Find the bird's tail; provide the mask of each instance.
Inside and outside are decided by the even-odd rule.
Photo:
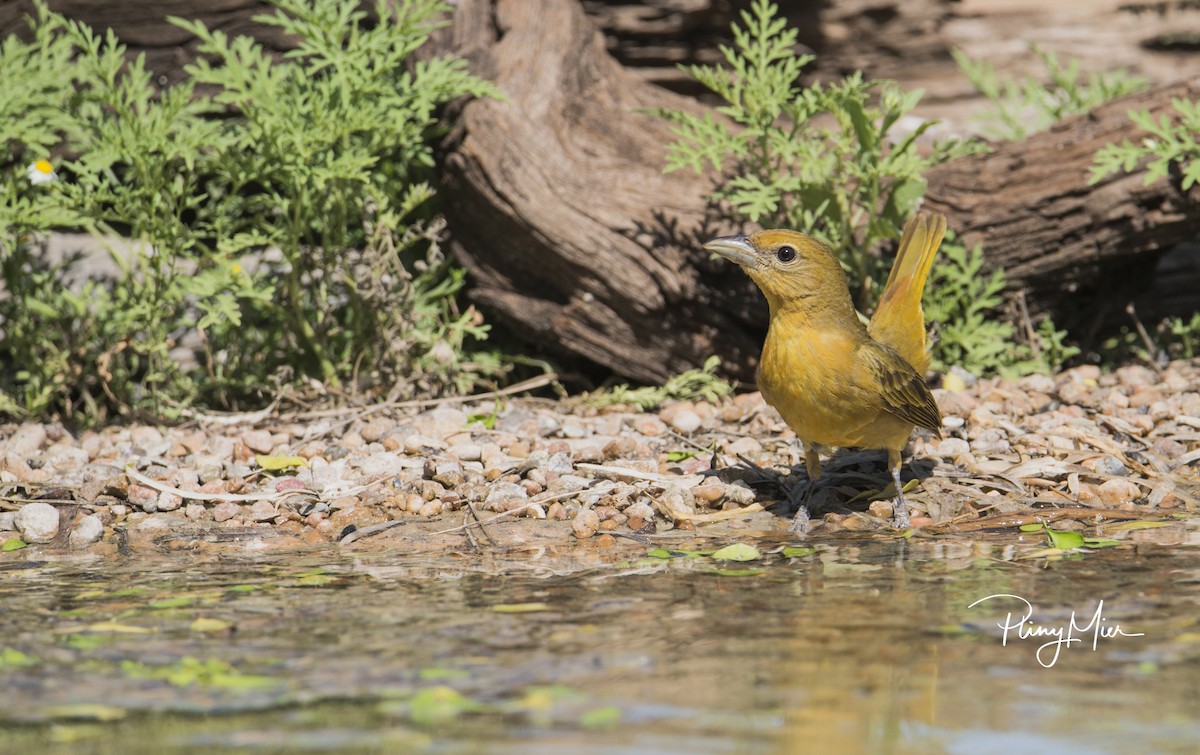
[[[897,254],[877,308],[870,322],[869,331],[874,339],[895,349],[922,375],[928,368],[929,358],[926,348],[926,333],[921,301],[923,292],[930,269],[946,230],[946,220],[943,215],[930,212],[920,212],[909,220],[904,229]]]

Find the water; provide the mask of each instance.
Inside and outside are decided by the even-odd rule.
[[[1200,733],[1200,527],[1180,524],[1119,534],[1122,546],[1063,557],[1040,555],[1044,538],[1008,532],[969,540],[840,536],[804,543],[818,552],[785,559],[777,534],[667,541],[675,549],[711,549],[737,540],[755,545],[768,555],[752,563],[719,565],[706,558],[646,558],[653,546],[626,541],[607,551],[588,544],[444,550],[405,546],[404,537],[346,547],[297,550],[258,541],[87,556],[21,550],[0,559],[0,751],[66,753],[210,752],[663,753],[1065,753],[1195,752]],[[1000,622],[1024,609],[1014,598],[971,603],[998,593],[1025,597],[1043,629],[1090,622],[1103,599],[1099,624],[1135,635],[1093,639],[1094,631],[1054,655],[1036,648],[1054,637],[1003,640]]]

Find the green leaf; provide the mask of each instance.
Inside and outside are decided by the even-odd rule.
[[[29,545],[18,537],[6,539],[0,547],[0,552],[11,552],[22,549]]]
[[[793,558],[804,557],[818,553],[818,549],[810,547],[805,547],[787,546],[783,548],[782,553],[783,557],[788,558]]]
[[[725,561],[740,561],[738,562],[750,561],[759,559],[762,555],[758,549],[750,545],[741,543],[735,543],[720,549],[712,553],[711,556],[714,560]]]
[[[284,456],[256,455],[255,460],[259,467],[268,471],[277,471],[290,468],[307,466],[307,460],[302,457],[296,456]]]
[[[1177,522],[1164,521],[1160,520],[1135,520],[1115,524],[1105,527],[1105,531],[1127,531],[1176,526]]]
[[[414,723],[427,726],[444,724],[455,720],[465,714],[485,710],[486,706],[467,697],[447,686],[436,686],[419,690],[413,697],[409,706],[410,715]]]
[[[1068,531],[1060,531],[1045,527],[1045,530],[1050,546],[1058,549],[1069,550],[1084,547],[1085,543],[1084,536],[1078,532]]]

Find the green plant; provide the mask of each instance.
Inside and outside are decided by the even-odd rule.
[[[1118,144],[1105,145],[1096,153],[1089,182],[1095,184],[1111,174],[1119,172],[1132,173],[1143,160],[1148,160],[1144,181],[1147,185],[1170,175],[1172,164],[1178,164],[1183,188],[1188,189],[1200,179],[1200,143],[1196,140],[1200,130],[1200,104],[1177,98],[1172,100],[1175,117],[1163,113],[1157,118],[1147,110],[1133,110],[1128,113],[1130,120],[1149,135],[1136,144],[1127,139]]]
[[[935,141],[926,155],[917,149],[917,140],[934,124],[927,121],[901,134],[896,125],[917,105],[921,92],[904,92],[892,81],[865,81],[859,72],[828,85],[800,86],[799,73],[814,57],[793,53],[797,35],[768,0],[756,0],[733,27],[734,46],[721,48],[727,66],[690,66],[683,69],[725,102],[716,110],[730,120],[672,110],[654,111],[671,122],[678,140],[668,146],[667,171],[688,168],[700,172],[708,168],[726,171],[727,177],[711,198],[748,222],[799,229],[827,243],[843,261],[860,308],[872,306],[888,271],[878,252],[879,242],[899,238],[901,227],[925,192],[924,170],[950,158],[982,149],[979,144],[955,140]]]
[[[927,319],[939,324],[931,348],[933,367],[943,372],[956,365],[978,376],[997,374],[1013,377],[1039,372],[1053,372],[1080,350],[1066,343],[1066,332],[1057,330],[1049,317],[1044,317],[1035,329],[1023,334],[1024,342],[1019,340],[1017,331],[1012,324],[999,318],[999,310],[1004,304],[1005,277],[1002,270],[997,269],[985,275],[983,249],[978,245],[969,250],[949,237],[942,245],[938,262],[932,268],[923,303]]]
[[[668,400],[700,400],[715,402],[733,392],[733,386],[716,375],[721,359],[715,355],[709,357],[701,368],[689,370],[667,379],[664,385],[632,388],[625,383],[589,393],[583,400],[586,405],[600,407],[622,404],[635,406],[644,410],[652,409]]]
[[[1080,60],[1072,59],[1063,65],[1056,55],[1031,43],[1030,50],[1041,60],[1047,83],[1040,77],[1028,76],[1019,79],[1008,75],[1001,76],[992,64],[981,60],[973,60],[957,49],[950,51],[960,69],[976,89],[992,103],[994,110],[981,116],[992,134],[1005,139],[1021,139],[1069,116],[1085,113],[1105,102],[1146,88],[1149,82],[1122,69],[1101,73],[1090,73],[1083,80]]]
[[[1168,354],[1190,360],[1200,354],[1200,313],[1196,313],[1187,321],[1180,317],[1170,318],[1164,321],[1163,328],[1170,337],[1165,348]]]
[[[504,370],[497,355],[474,349],[488,331],[476,312],[457,308],[463,273],[445,262],[431,200],[432,139],[442,130],[435,110],[454,97],[495,95],[493,87],[469,74],[461,60],[440,57],[413,63],[413,53],[444,20],[443,0],[376,2],[371,19],[353,0],[274,0],[279,9],[256,20],[285,30],[298,46],[276,61],[249,37],[229,38],[196,22],[172,20],[198,37],[204,59],[187,68],[188,81],[157,91],[141,57],[130,60],[112,32],[101,36],[36,4],[31,43],[10,36],[0,48],[1,130],[7,137],[0,203],[0,359],[20,369],[0,377],[0,411],[101,417],[110,410],[167,413],[192,402],[229,407],[256,402],[281,382],[315,378],[330,386],[401,386],[395,394],[467,390]],[[116,280],[68,286],[76,262],[45,263],[40,241],[51,228],[77,228],[131,239],[111,254],[120,271]],[[63,155],[54,181],[43,169],[36,185],[24,177],[24,163],[53,152]],[[199,360],[180,359],[183,341]]]

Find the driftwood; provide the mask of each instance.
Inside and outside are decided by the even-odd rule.
[[[662,123],[636,111],[651,105],[683,104],[613,62],[575,2],[547,0],[532,6],[519,0],[467,0],[457,6],[450,48],[468,56],[479,73],[495,81],[510,99],[467,103],[446,162],[447,202],[457,250],[473,274],[476,300],[558,352],[582,356],[633,378],[658,380],[715,352],[746,370],[752,363],[761,333],[761,312],[742,282],[727,277],[713,278],[697,244],[705,235],[705,182],[685,172],[662,175],[663,147],[672,138]],[[1005,266],[1012,290],[1027,291],[1030,310],[1057,312],[1061,323],[1089,326],[1121,313],[1127,303],[1149,287],[1160,251],[1197,235],[1198,208],[1167,181],[1143,187],[1141,175],[1111,177],[1094,188],[1086,185],[1091,157],[1101,145],[1132,134],[1125,112],[1130,107],[1168,108],[1171,96],[1197,94],[1183,83],[1127,98],[1025,141],[1000,145],[993,154],[954,161],[930,173],[928,206],[945,211],[968,242],[983,241],[991,264]],[[1169,313],[1156,298],[1140,307],[1148,320]],[[1195,308],[1196,294],[1171,303]]]
[[[711,189],[708,180],[685,172],[663,175],[663,147],[672,137],[665,122],[639,110],[658,106],[693,107],[689,101],[636,80],[605,52],[603,39],[575,1],[465,0],[457,4],[449,46],[471,62],[473,70],[496,83],[508,99],[470,101],[463,110],[446,159],[443,195],[457,253],[472,274],[472,297],[540,344],[608,366],[635,379],[658,380],[699,363],[707,354],[720,353],[735,364],[748,365],[757,351],[759,336],[744,322],[714,304],[730,286],[751,295],[747,281],[735,271],[708,261],[699,246],[714,230],[704,228],[704,195]]]
[[[1131,109],[1148,109],[1155,114],[1172,113],[1172,99],[1200,99],[1200,80],[1169,85],[1119,99],[1022,141],[997,144],[992,153],[953,160],[929,171],[926,207],[947,213],[950,224],[968,244],[983,243],[990,266],[1002,267],[1012,288],[1025,291],[1034,312],[1051,311],[1060,324],[1082,325],[1085,333],[1095,333],[1104,322],[1123,317],[1126,305],[1141,295],[1139,310],[1149,320],[1196,311],[1200,301],[1200,260],[1187,251],[1171,263],[1169,276],[1158,281],[1155,270],[1162,252],[1200,235],[1200,190],[1182,191],[1178,177],[1144,185],[1144,173],[1114,174],[1092,187],[1087,184],[1093,159],[1100,147],[1126,139],[1136,142],[1145,136],[1133,128],[1126,113]],[[1188,257],[1194,261],[1189,275]]]

